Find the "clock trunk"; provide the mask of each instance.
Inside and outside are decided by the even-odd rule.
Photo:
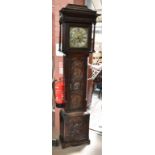
[[[73,55],[64,56],[63,61],[64,59],[64,72],[65,90],[65,110],[66,112],[81,111],[86,111],[87,102],[86,99],[86,95],[87,77],[87,55],[83,56],[76,54],[71,54]]]

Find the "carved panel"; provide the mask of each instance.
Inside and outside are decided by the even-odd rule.
[[[70,92],[70,107],[72,110],[81,109],[83,108],[83,96],[84,98],[83,93],[85,88],[84,87],[84,71],[85,73],[84,68],[84,59],[82,58],[77,57],[73,57],[71,60],[71,75]]]
[[[86,106],[86,84],[87,62],[87,58],[86,56],[82,57],[78,55],[72,55],[68,57],[65,57],[64,60],[64,65],[65,71],[64,69],[65,85],[65,105],[65,109],[67,112],[78,111],[84,111]]]
[[[87,131],[88,133],[88,120],[89,122],[88,118],[89,120],[88,116],[71,116],[73,117],[69,117],[66,123],[66,133],[65,137],[70,141],[79,140],[86,139],[88,136]]]
[[[79,131],[81,130],[83,126],[83,121],[82,123],[81,118],[75,118],[77,119],[72,119],[69,121],[70,129],[70,137],[74,137],[76,134],[76,136],[80,136],[81,132]]]

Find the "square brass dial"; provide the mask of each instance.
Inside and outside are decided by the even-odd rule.
[[[69,44],[70,48],[88,48],[88,28],[84,27],[70,27],[69,32]]]

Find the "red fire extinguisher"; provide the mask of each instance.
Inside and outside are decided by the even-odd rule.
[[[59,79],[58,81],[55,81],[55,98],[56,106],[62,108],[60,107],[64,107],[64,83],[63,79]]]

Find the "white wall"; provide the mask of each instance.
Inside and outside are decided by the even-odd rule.
[[[103,27],[104,57],[103,80],[103,85],[104,119],[103,154],[106,155],[155,155],[155,81],[155,21],[154,14],[155,16],[154,1],[152,0],[132,0],[128,1],[120,0],[104,0],[104,17]]]

